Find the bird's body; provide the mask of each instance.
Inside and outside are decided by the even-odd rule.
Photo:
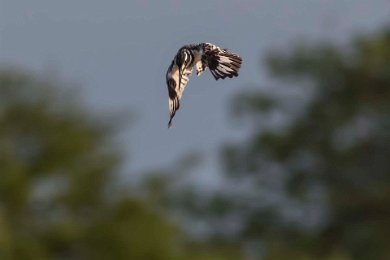
[[[238,75],[238,72],[241,66],[242,60],[238,55],[230,52],[215,45],[208,43],[203,43],[199,44],[192,44],[186,45],[180,48],[171,63],[166,74],[166,80],[168,88],[170,119],[167,127],[171,127],[172,120],[180,106],[180,100],[189,78],[192,72],[194,66],[199,77],[202,73],[208,67],[214,78],[217,80],[221,77],[223,79],[227,77],[231,78]]]

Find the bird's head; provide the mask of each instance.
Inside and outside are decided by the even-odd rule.
[[[181,84],[182,74],[184,70],[188,65],[191,61],[191,50],[188,48],[184,46],[179,50],[177,56],[176,54],[176,58],[175,62],[178,67],[179,71],[179,83],[178,85],[180,88]]]
[[[190,50],[188,48],[184,47],[182,47],[178,52],[178,54],[176,56],[176,64],[179,68],[180,69],[184,69],[188,64],[190,60]]]

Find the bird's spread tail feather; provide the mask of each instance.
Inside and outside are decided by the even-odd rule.
[[[238,76],[238,73],[240,69],[242,62],[242,58],[237,55],[236,54],[225,51],[221,52],[216,52],[209,56],[208,65],[210,69],[210,71],[216,80],[221,79],[219,78],[225,79],[226,77],[230,78]]]

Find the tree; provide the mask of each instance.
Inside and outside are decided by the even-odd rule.
[[[213,231],[210,241],[235,241],[255,258],[276,259],[390,259],[390,227],[390,119],[390,28],[385,28],[381,33],[356,38],[349,46],[339,47],[329,44],[299,45],[286,52],[272,51],[266,61],[276,87],[239,94],[233,101],[235,120],[241,124],[248,122],[252,127],[249,135],[245,140],[225,145],[221,151],[222,164],[227,183],[210,198],[187,190],[175,205],[205,221]]]
[[[261,252],[271,259],[279,259],[286,255],[311,258],[330,257],[361,259],[390,259],[390,206],[390,130],[390,28],[380,33],[359,38],[346,48],[327,45],[298,47],[286,54],[274,52],[267,61],[271,74],[277,79],[286,82],[274,92],[283,93],[290,88],[306,93],[305,99],[294,99],[287,95],[280,98],[261,92],[241,94],[236,100],[236,113],[254,123],[254,132],[244,143],[227,145],[222,152],[228,178],[236,182],[240,180],[251,180],[252,196],[250,200],[245,199],[248,193],[241,195],[235,193],[234,205],[227,214],[237,211],[245,212],[241,219],[243,227],[239,237],[254,241],[261,241],[266,250]],[[283,128],[279,125],[267,127],[266,117],[277,113],[282,114],[286,120]]]
[[[106,118],[89,113],[71,91],[64,91],[70,87],[56,80],[32,75],[25,73],[3,69],[0,73],[0,259],[186,259],[187,252],[181,240],[183,237],[177,228],[145,201],[118,190],[117,185],[120,180],[116,171],[120,165],[121,154],[112,138],[115,128],[112,123],[102,122]]]

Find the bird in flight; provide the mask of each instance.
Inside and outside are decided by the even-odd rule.
[[[207,67],[215,79],[215,80],[236,77],[240,69],[242,62],[242,58],[238,55],[227,50],[210,43],[201,43],[199,44],[192,44],[186,45],[180,48],[171,63],[166,74],[166,80],[168,88],[169,100],[169,107],[170,119],[168,123],[168,129],[172,124],[172,120],[180,106],[180,100],[189,78],[192,73],[193,67],[195,66],[197,74],[199,77]]]

